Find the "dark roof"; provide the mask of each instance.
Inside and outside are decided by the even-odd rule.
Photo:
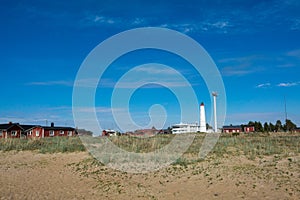
[[[75,128],[71,127],[61,127],[53,126],[55,127],[47,126],[41,126],[46,130],[75,130]]]
[[[23,129],[19,123],[9,123],[7,124],[0,124],[0,129],[3,130],[7,130],[15,126],[21,127],[19,128],[22,129],[23,131]]]
[[[35,127],[41,127],[45,129],[46,130],[75,130],[74,128],[70,127],[61,127],[53,126],[55,127],[48,126],[32,125],[21,125],[18,123],[8,123],[6,124],[0,124],[0,130],[7,130],[15,126],[19,126],[23,131],[26,131],[31,129]]]
[[[223,129],[241,129],[242,127],[238,125],[235,125],[231,126],[223,126]]]
[[[35,127],[41,127],[38,125],[20,125],[25,131],[29,130]]]
[[[0,129],[3,130],[4,129],[5,130],[12,126],[12,124],[0,124]]]

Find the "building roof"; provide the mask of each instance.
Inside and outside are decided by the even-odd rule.
[[[0,124],[0,129],[3,130],[7,130],[15,126],[17,126],[21,129],[23,130],[23,129],[19,123],[9,123],[7,124]]]
[[[0,124],[0,130],[7,130],[15,126],[17,126],[24,131],[26,131],[36,127],[41,127],[45,129],[46,130],[75,130],[74,128],[70,127],[62,127],[52,126],[54,127],[48,126],[32,125],[22,125],[18,123],[9,123],[5,124]]]
[[[41,126],[46,130],[75,130],[75,128],[71,127],[62,127],[52,126],[54,127],[48,126]]]
[[[20,125],[23,129],[25,131],[32,129],[36,127],[41,127],[37,125]]]
[[[239,129],[243,128],[239,125],[232,125],[228,126],[223,126],[223,129]]]

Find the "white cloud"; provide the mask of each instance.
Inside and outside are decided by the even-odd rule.
[[[157,83],[150,80],[149,81],[145,80],[138,81],[140,80],[132,81],[128,81],[120,83],[116,86],[115,84],[118,83],[112,80],[106,80],[104,84],[100,85],[104,87],[112,88],[113,87],[125,89],[131,89],[138,88],[141,86],[145,87],[146,88],[157,88],[163,86],[165,86],[169,88],[188,87],[190,86],[185,82],[173,80],[169,79],[170,80],[166,80],[157,82]]]
[[[234,57],[224,58],[217,61],[220,63],[226,63],[233,62],[240,63],[244,63],[253,61],[267,59],[264,56],[255,54],[254,55],[250,55],[238,57]]]
[[[280,83],[276,86],[281,87],[289,87],[296,86],[300,84],[300,82],[293,82],[289,83]]]
[[[169,75],[176,74],[176,71],[174,69],[162,68],[156,67],[152,67],[146,66],[148,67],[141,67],[134,69],[138,72],[144,72],[150,74],[160,74]]]
[[[162,24],[159,26],[163,28],[176,29],[178,31],[179,31],[186,34],[189,33],[197,31],[197,26],[196,24],[188,23],[181,23],[175,24],[169,23],[171,24]]]
[[[300,19],[297,19],[293,21],[291,26],[291,30],[296,31],[300,30]]]
[[[295,49],[297,50],[290,51],[285,54],[288,56],[290,56],[300,58],[300,49]]]
[[[112,24],[116,23],[116,20],[112,18],[108,18],[104,16],[100,16],[96,15],[95,17],[94,15],[94,20],[92,20],[96,23],[99,23]]]
[[[32,82],[25,84],[28,85],[43,86],[52,86],[56,85],[67,86],[73,86],[73,81],[65,81],[61,80],[57,80],[55,81],[48,81]]]
[[[80,21],[80,25],[84,27],[86,26],[90,26],[107,25],[113,25],[117,24],[122,23],[122,20],[120,18],[110,17],[102,15],[90,13],[87,13]]]
[[[198,22],[192,23],[178,23],[174,24],[174,23],[165,24],[161,24],[160,27],[166,28],[175,29],[181,32],[186,33],[196,32],[198,31],[202,32],[215,31],[223,33],[227,33],[227,29],[231,27],[233,27],[232,26],[229,21],[223,20],[215,21],[217,20],[207,20],[205,21]]]
[[[267,88],[271,86],[271,84],[269,83],[262,83],[264,84],[260,84],[255,87],[257,88]]]
[[[122,108],[118,108],[102,107],[75,107],[77,108],[73,108],[78,112],[87,113],[97,112],[95,113],[111,113],[112,111],[116,111],[118,112],[126,110]]]
[[[147,21],[143,18],[135,18],[132,22],[133,25],[139,25],[147,23],[145,22]]]
[[[39,81],[26,83],[26,85],[41,86],[63,86],[72,87],[76,85],[78,87],[93,87],[98,81],[99,80],[95,79],[89,78],[91,79],[83,79],[77,80],[76,84],[74,81],[54,80],[56,81]]]
[[[259,68],[255,68],[251,67],[253,68],[248,67],[248,65],[245,65],[243,64],[239,66],[230,66],[222,68],[222,72],[221,70],[222,75],[227,76],[241,76],[254,73],[263,70]]]
[[[216,29],[225,33],[228,31],[226,29],[230,27],[231,26],[229,22],[230,21],[220,20],[220,21],[210,22],[204,22],[201,24],[200,25],[201,29],[204,30]]]

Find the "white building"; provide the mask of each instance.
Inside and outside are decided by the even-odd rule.
[[[182,123],[178,124],[172,125],[172,134],[176,134],[189,133],[193,133],[200,132],[200,126],[196,124],[189,124],[185,123]]]

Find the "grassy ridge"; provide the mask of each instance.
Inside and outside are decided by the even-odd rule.
[[[222,157],[228,155],[244,155],[251,159],[261,156],[278,154],[282,154],[287,156],[292,153],[296,154],[300,153],[300,135],[281,135],[267,136],[260,134],[254,134],[250,135],[242,135],[234,137],[228,136],[221,136],[210,154],[217,157]],[[0,139],[0,151],[21,150],[37,150],[42,153],[68,152],[81,151],[85,151],[85,148],[79,137],[55,137],[51,138],[45,138],[33,140],[29,139],[28,140],[20,139]],[[163,147],[173,139],[174,135],[158,135],[154,137],[144,138],[140,138],[129,136],[109,137],[108,139],[112,141],[116,145],[125,150],[138,153],[146,152],[150,152]],[[194,162],[198,161],[198,155],[205,135],[197,133],[195,139],[189,148],[180,159],[180,162]]]
[[[228,135],[220,137],[217,143],[212,150],[210,154],[217,157],[222,157],[228,155],[245,155],[250,159],[254,159],[257,157],[269,155],[280,154],[286,156],[290,154],[296,154],[300,153],[300,135],[279,135],[267,136],[263,134],[249,134],[247,135],[242,135],[234,137]],[[111,137],[110,140],[115,144],[121,148],[128,151],[140,153],[141,152],[150,152],[162,147],[170,142],[175,135],[158,135],[158,136],[147,138],[139,138],[127,136],[117,137]],[[186,163],[199,161],[199,156],[198,158],[199,151],[204,139],[205,135],[201,134],[197,134],[193,142],[189,148],[180,159],[178,162],[184,162]]]
[[[42,153],[47,153],[66,152],[85,151],[85,147],[84,146],[81,142],[80,138],[76,137],[50,137],[52,138],[30,139],[0,139],[0,151],[4,151],[17,150],[17,151],[24,150],[37,150]]]

